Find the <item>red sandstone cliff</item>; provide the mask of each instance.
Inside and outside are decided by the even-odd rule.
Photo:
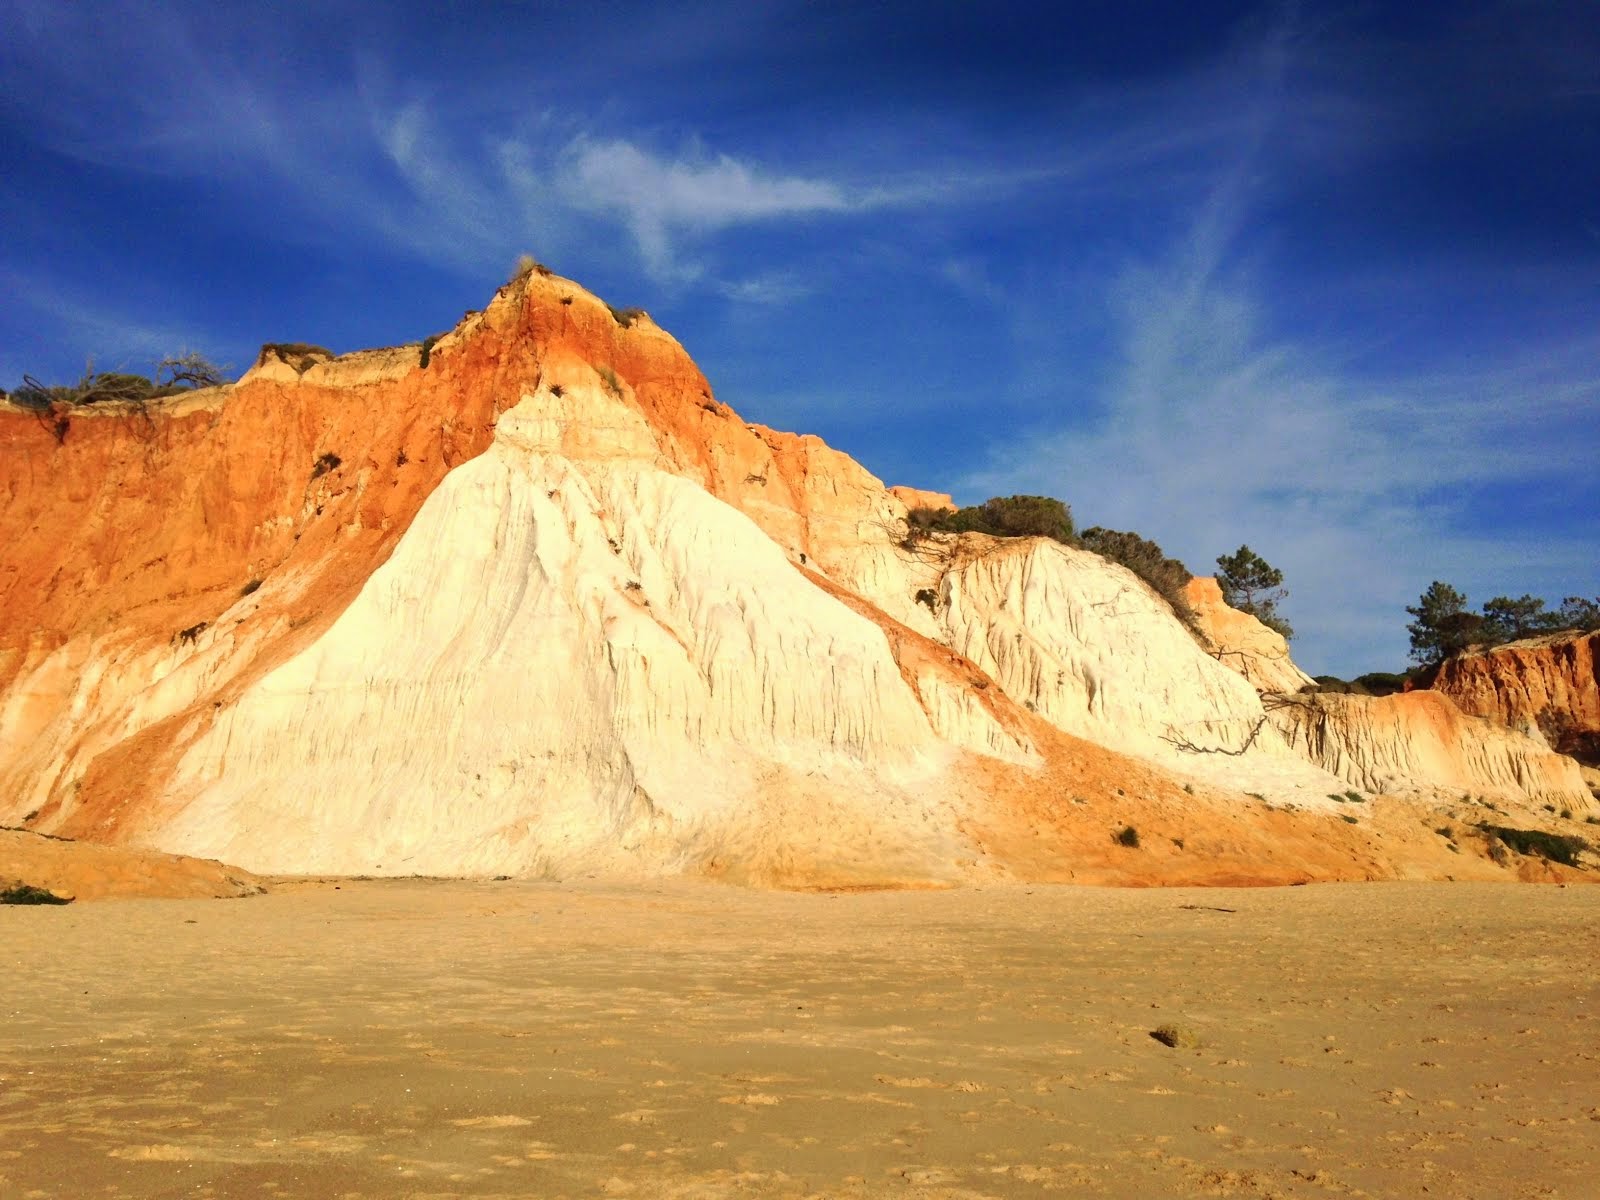
[[[1461,709],[1518,729],[1542,729],[1561,750],[1574,752],[1592,765],[1600,765],[1600,632],[1566,632],[1509,643],[1486,651],[1467,654],[1445,661],[1431,687],[1452,699]]]

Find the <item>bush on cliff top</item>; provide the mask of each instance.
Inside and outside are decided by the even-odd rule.
[[[912,531],[977,532],[1002,537],[1045,536],[1067,545],[1077,545],[1070,510],[1064,502],[1050,497],[1018,495],[990,498],[979,505],[953,510],[914,508],[907,513]]]
[[[154,377],[125,372],[95,372],[91,364],[75,384],[46,385],[30,375],[24,375],[22,384],[9,394],[10,401],[20,407],[40,412],[105,403],[143,403],[226,382],[223,370],[198,353],[186,351],[163,359],[156,366]]]
[[[1096,526],[1084,531],[1081,538],[1082,547],[1134,572],[1167,602],[1179,619],[1192,629],[1196,617],[1187,600],[1184,589],[1194,576],[1180,560],[1166,556],[1158,544],[1133,532],[1112,530]]]
[[[1138,534],[1096,526],[1076,534],[1069,505],[1052,497],[1022,495],[990,498],[979,505],[954,510],[919,507],[908,509],[906,545],[914,545],[930,532],[978,532],[1000,537],[1044,536],[1068,546],[1083,549],[1130,569],[1152,588],[1192,632],[1196,619],[1183,591],[1193,575],[1180,560],[1166,556],[1158,544]]]

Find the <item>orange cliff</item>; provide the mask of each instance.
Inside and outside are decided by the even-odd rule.
[[[1590,749],[1587,758],[1600,748],[1600,632],[1581,633],[1569,631],[1514,642],[1488,650],[1459,655],[1442,664],[1431,687],[1450,698],[1463,710],[1524,731],[1540,727],[1541,721]]]
[[[486,312],[472,313],[433,346],[426,370],[416,344],[292,364],[270,351],[237,383],[147,407],[105,405],[73,414],[59,434],[37,415],[0,402],[0,544],[0,718],[10,753],[0,764],[0,781],[22,791],[22,777],[48,779],[63,739],[40,738],[73,701],[69,684],[89,671],[111,675],[134,648],[169,647],[177,654],[198,637],[248,625],[253,640],[223,678],[202,689],[211,705],[317,638],[381,564],[448,471],[487,449],[500,416],[525,393],[564,373],[594,379],[597,367],[610,371],[658,428],[676,469],[690,471],[803,556],[839,493],[861,489],[870,476],[816,439],[747,426],[712,398],[707,382],[678,344],[643,317],[624,330],[601,301],[566,280],[535,273],[506,286]],[[97,766],[97,776],[160,770],[147,757],[166,737],[139,732]],[[118,819],[102,803],[92,821]],[[70,828],[92,828],[85,813]]]
[[[514,281],[429,348],[413,345],[327,358],[269,353],[239,383],[150,406],[79,410],[59,432],[19,409],[0,405],[0,823],[241,863],[262,872],[701,874],[785,886],[941,885],[1000,877],[1134,883],[1263,882],[1502,872],[1446,854],[1416,811],[1374,809],[1371,828],[1342,822],[1327,794],[1340,780],[1268,720],[1256,689],[1197,644],[1137,577],[1091,554],[1047,541],[908,531],[906,506],[949,498],[894,491],[822,441],[747,424],[718,400],[680,345],[643,315],[625,322],[576,283],[537,271]],[[1290,682],[1300,676],[1285,652],[1204,597],[1212,623]],[[1136,822],[1145,839],[1138,850],[1112,836]]]

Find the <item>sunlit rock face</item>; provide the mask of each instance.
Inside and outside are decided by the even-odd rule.
[[[1587,808],[1591,799],[1574,762],[1555,753],[1541,740],[1464,713],[1446,695],[1420,690],[1381,697],[1317,692],[1315,682],[1292,663],[1285,639],[1250,615],[1227,607],[1214,579],[1195,578],[1186,594],[1214,656],[1250,681],[1261,694],[1272,724],[1296,754],[1366,791],[1423,794],[1434,792],[1480,795],[1505,799],[1538,798],[1545,802]]]
[[[1361,774],[1298,724],[1281,720],[1259,694],[1304,678],[1281,650],[1216,599],[1197,639],[1135,575],[1086,552],[1047,541],[911,531],[906,508],[948,505],[949,497],[884,484],[820,440],[749,425],[719,401],[681,346],[644,316],[625,324],[575,283],[535,271],[422,351],[418,345],[312,360],[270,354],[238,383],[151,408],[76,412],[64,433],[15,408],[0,409],[0,819],[48,832],[225,859],[257,871],[635,876],[687,872],[780,886],[940,885],[1001,877],[1149,883],[1281,881],[1444,869],[1400,838],[1384,849],[1329,821],[1328,793],[1359,774],[1364,786],[1428,787],[1445,777],[1415,748]],[[1485,748],[1472,768],[1532,798],[1560,780]],[[1172,833],[1136,855],[1110,835],[1137,820]],[[1229,638],[1269,665],[1241,674],[1217,646]]]
[[[1513,642],[1490,650],[1462,655],[1447,661],[1440,668],[1432,688],[1451,697],[1464,710],[1523,730],[1545,729],[1592,745],[1593,752],[1600,755],[1600,632],[1567,632]]]

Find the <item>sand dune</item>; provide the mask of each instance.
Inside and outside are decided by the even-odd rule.
[[[0,911],[9,969],[0,1039],[0,1196],[373,1197],[418,1196],[1122,1197],[1589,1196],[1600,1152],[1596,1014],[1600,1001],[1600,891],[1588,888],[1399,884],[1206,891],[1025,888],[803,896],[674,881],[631,890],[595,884],[343,882],[299,885],[238,903],[148,902]],[[1149,1034],[1172,1024],[1199,1044],[1173,1050]]]

